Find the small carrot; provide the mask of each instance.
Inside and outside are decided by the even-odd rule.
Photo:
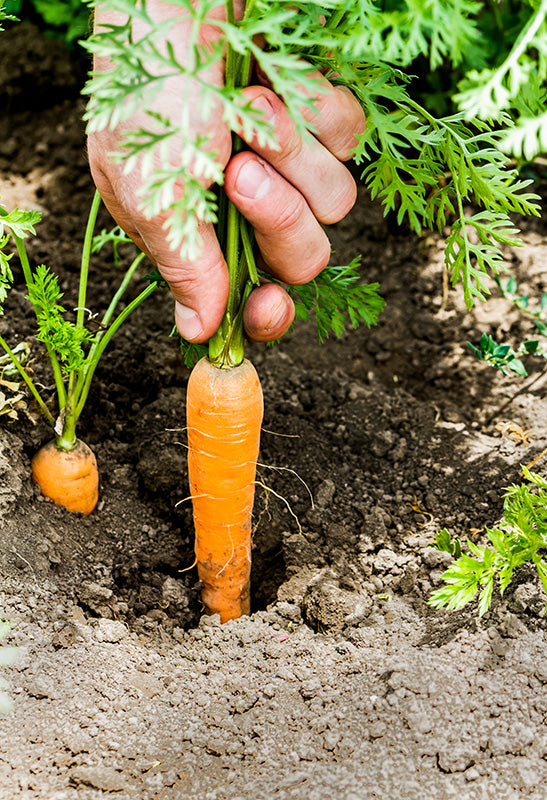
[[[208,614],[219,614],[222,622],[250,613],[251,525],[256,469],[263,412],[263,398],[259,378],[253,365],[246,358],[236,367],[216,367],[206,358],[202,358],[192,370],[187,389],[188,458],[190,490],[192,496],[196,539],[195,548],[198,573],[202,586],[202,599]]]
[[[54,501],[57,505],[64,506],[70,511],[82,513],[87,516],[91,513],[97,504],[99,479],[96,459],[94,454],[87,444],[78,439],[74,447],[69,450],[58,447],[56,441],[52,440],[42,447],[34,456],[31,463],[32,477],[43,495]]]
[[[92,379],[99,361],[110,341],[131,312],[154,291],[158,283],[157,277],[119,312],[117,308],[133,276],[144,258],[144,253],[138,253],[130,264],[95,331],[86,328],[86,314],[96,317],[85,305],[91,254],[107,242],[112,242],[117,261],[117,246],[131,241],[115,229],[110,233],[102,232],[97,238],[93,235],[101,198],[95,191],[87,223],[81,259],[78,299],[75,322],[65,318],[65,310],[61,304],[63,295],[56,275],[45,265],[31,266],[24,240],[30,234],[35,235],[34,225],[40,220],[40,213],[15,210],[9,212],[0,206],[0,314],[2,314],[2,301],[13,281],[13,274],[9,265],[11,255],[1,251],[11,237],[16,247],[29,298],[35,312],[37,324],[36,338],[44,344],[50,360],[57,397],[58,414],[54,415],[43,397],[29,370],[25,368],[20,347],[11,348],[8,342],[0,335],[0,351],[4,351],[14,373],[20,376],[57,437],[36,454],[32,462],[32,475],[43,495],[72,511],[90,514],[97,504],[99,479],[95,457],[87,445],[76,438],[77,424],[88,398]]]

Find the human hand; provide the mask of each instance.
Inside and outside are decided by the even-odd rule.
[[[301,112],[315,128],[315,136],[300,137],[281,99],[269,87],[257,84],[242,90],[242,94],[271,122],[279,149],[260,146],[256,140],[245,140],[250,149],[231,157],[231,135],[217,108],[205,120],[200,112],[199,89],[194,86],[184,102],[192,131],[209,135],[209,145],[226,171],[224,188],[228,197],[253,226],[263,268],[282,281],[298,285],[313,279],[328,263],[331,245],[321,225],[335,223],[346,215],[355,202],[356,188],[352,176],[342,162],[348,159],[357,135],[365,130],[364,112],[349,91],[329,85],[319,74],[326,92],[318,92],[314,112],[307,108]],[[202,246],[198,260],[182,261],[178,252],[170,248],[163,226],[165,215],[148,219],[139,208],[139,170],[124,175],[122,166],[109,159],[122,137],[122,129],[145,128],[149,120],[145,112],[139,112],[114,130],[107,129],[89,136],[88,146],[90,166],[97,188],[114,219],[156,265],[170,287],[175,301],[175,321],[181,335],[191,342],[207,341],[219,327],[226,305],[229,290],[227,267],[212,225],[202,225],[200,231]],[[249,337],[264,342],[278,338],[291,326],[295,311],[289,296],[278,284],[266,283],[252,291],[245,308],[244,321]],[[180,119],[183,100],[180,77],[167,78],[151,109],[174,119]],[[179,59],[183,60],[188,34],[187,24],[178,22],[169,36]],[[149,2],[146,11],[158,22],[174,10],[167,3]],[[96,9],[95,26],[118,21],[114,13]],[[216,65],[207,77],[213,85],[222,86],[224,65]],[[204,43],[219,35],[213,27],[201,31]],[[135,38],[143,34],[143,22],[134,21]],[[108,64],[97,60],[95,70],[108,70]]]

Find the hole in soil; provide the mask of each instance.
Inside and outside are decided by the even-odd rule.
[[[251,606],[253,611],[264,610],[272,603],[276,601],[278,588],[286,581],[286,568],[280,541],[276,547],[264,552],[253,552],[253,562],[251,576]]]
[[[187,627],[195,626],[201,614],[201,599],[195,568],[185,572],[180,571],[192,561],[193,554],[186,550],[177,555],[163,558],[142,552],[129,557],[120,554],[113,566],[112,573],[116,588],[115,593],[122,602],[121,611],[130,624],[142,617],[168,626]],[[251,606],[253,611],[263,610],[277,599],[277,591],[286,578],[285,565],[280,541],[275,547],[262,552],[253,552],[253,560],[251,580]]]

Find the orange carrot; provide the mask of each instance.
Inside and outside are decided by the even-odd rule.
[[[85,443],[77,439],[75,447],[70,450],[60,449],[54,441],[50,441],[37,452],[31,461],[32,477],[42,494],[55,502],[58,506],[64,506],[70,511],[78,511],[87,516],[92,512],[98,502],[98,470],[95,455]]]
[[[263,399],[259,378],[253,365],[246,360],[236,367],[219,368],[203,357],[194,368],[187,387],[188,458],[190,489],[192,498],[196,539],[195,548],[198,573],[202,586],[202,599],[208,614],[219,614],[222,622],[250,613],[251,525],[256,469],[263,412]]]

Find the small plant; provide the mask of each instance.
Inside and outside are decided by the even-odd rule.
[[[506,375],[513,372],[525,377],[528,373],[525,365],[522,360],[523,357],[533,356],[547,359],[547,346],[538,339],[531,339],[523,341],[516,352],[509,344],[498,344],[491,335],[483,333],[478,347],[469,342],[467,343],[477,358],[486,362]],[[547,292],[542,293],[539,303],[530,304],[530,299],[528,295],[521,295],[517,293],[517,282],[513,276],[502,282],[497,276],[495,280],[501,291],[502,296],[510,300],[522,313],[531,318],[539,334],[544,337],[547,335]]]
[[[483,616],[490,607],[496,578],[502,595],[511,581],[515,569],[527,563],[534,563],[546,594],[547,590],[547,561],[544,556],[547,549],[547,480],[523,466],[523,474],[528,482],[508,488],[505,494],[503,517],[497,527],[484,530],[490,544],[478,545],[467,539],[468,552],[460,553],[458,543],[452,540],[446,528],[437,535],[436,548],[453,554],[457,560],[442,574],[442,579],[446,585],[436,590],[429,599],[429,603],[437,608],[459,609],[479,595],[479,615]]]
[[[13,646],[0,646],[0,667],[10,666],[15,663],[19,655],[19,649]],[[7,713],[12,709],[13,705],[12,701],[8,694],[9,685],[5,679],[0,676],[0,713]],[[0,619],[0,641],[8,634],[11,629],[11,624]]]
[[[477,347],[470,342],[466,342],[479,360],[487,362],[491,366],[501,371],[505,376],[512,372],[524,376],[528,375],[526,369],[518,354],[507,344],[498,344],[491,335],[483,333],[481,337],[479,347]],[[539,343],[525,342],[524,347]]]
[[[107,309],[99,322],[85,304],[91,252],[111,240],[116,250],[121,241],[130,241],[117,229],[109,236],[103,234],[93,246],[93,233],[101,197],[96,193],[90,210],[81,259],[78,301],[74,321],[67,319],[57,278],[44,264],[31,269],[24,241],[27,236],[35,233],[35,225],[41,220],[38,212],[0,209],[0,313],[13,280],[11,265],[12,257],[5,249],[10,239],[14,242],[37,323],[36,338],[45,345],[51,364],[57,399],[57,410],[51,410],[25,366],[20,347],[12,347],[0,335],[0,345],[55,433],[55,439],[38,451],[32,462],[33,478],[44,495],[73,511],[89,514],[96,505],[98,497],[98,474],[95,456],[86,444],[76,437],[76,426],[85,406],[94,372],[105,349],[123,322],[155,289],[159,275],[119,312],[118,305],[145,254],[140,253],[133,259]]]
[[[440,551],[447,552],[455,558],[459,558],[461,554],[461,542],[457,539],[452,539],[450,532],[445,528],[437,533],[435,539],[435,544],[431,546]]]

